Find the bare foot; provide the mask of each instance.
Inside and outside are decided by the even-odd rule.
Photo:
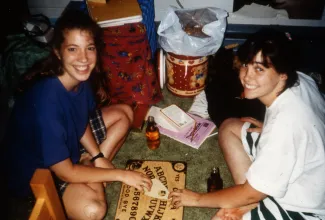
[[[254,203],[249,205],[237,208],[223,208],[218,210],[211,220],[241,220],[244,214],[245,214],[249,211],[257,207],[258,203]]]
[[[92,163],[90,161],[92,157],[91,156],[89,153],[85,152],[86,153],[82,153],[79,162],[80,160],[80,164],[86,165],[90,166],[88,165],[92,165]]]

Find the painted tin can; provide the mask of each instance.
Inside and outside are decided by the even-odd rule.
[[[205,87],[205,82],[208,72],[208,56],[198,57],[179,55],[172,53],[168,52],[166,56],[166,65],[167,83],[167,87],[169,91],[175,95],[183,97],[191,97],[195,96],[201,92]]]

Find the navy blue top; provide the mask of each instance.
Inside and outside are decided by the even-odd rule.
[[[88,122],[90,111],[94,110],[95,104],[93,94],[88,82],[82,82],[78,87],[78,91],[67,91],[57,77],[51,77],[37,83],[22,96],[16,100],[15,106],[13,110],[9,130],[8,147],[9,151],[7,157],[9,160],[7,162],[9,172],[8,177],[9,183],[9,187],[14,195],[24,196],[31,193],[29,183],[36,168],[47,168],[70,157],[72,163],[77,163],[80,158],[80,140],[84,133]]]

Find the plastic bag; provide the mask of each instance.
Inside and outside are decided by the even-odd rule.
[[[166,52],[170,52],[181,55],[194,56],[207,56],[216,53],[223,41],[224,33],[226,29],[226,18],[228,14],[225,10],[213,7],[193,9],[177,9],[176,7],[170,6],[167,10],[166,17],[161,21],[157,32],[159,36],[158,40],[160,45]]]

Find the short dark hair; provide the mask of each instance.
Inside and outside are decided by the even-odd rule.
[[[249,63],[253,62],[255,57],[257,53],[261,51],[263,60],[263,65],[268,68],[273,67],[278,73],[282,73],[287,75],[286,85],[283,91],[288,88],[290,88],[295,85],[298,80],[297,69],[296,64],[297,56],[296,49],[293,44],[291,37],[287,33],[281,32],[271,28],[263,28],[258,31],[250,36],[239,48],[237,52],[237,56],[241,64],[242,63]]]

